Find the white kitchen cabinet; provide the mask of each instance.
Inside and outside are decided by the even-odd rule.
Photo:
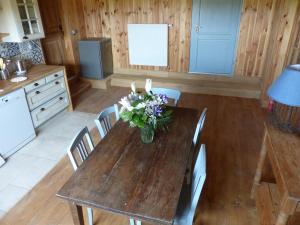
[[[48,120],[53,117],[59,112],[68,107],[70,103],[69,98],[67,93],[67,89],[64,76],[64,71],[63,70],[50,74],[43,78],[35,81],[29,84],[24,87],[29,108],[35,129]]]
[[[32,122],[33,120],[34,127],[38,127],[42,124],[50,119],[58,113],[66,108],[69,104],[69,100],[66,92],[65,92],[58,96],[57,96],[46,103],[38,107],[31,112]]]
[[[61,78],[56,80],[48,83],[47,84],[40,87],[29,93],[27,93],[27,100],[30,110],[32,110],[36,108],[38,106],[44,103],[61,93],[66,91],[65,82],[64,84],[64,79],[63,77]]]
[[[9,35],[2,38],[2,42],[21,42],[27,40],[39,39],[44,37],[44,32],[37,0],[0,0],[0,33],[5,33]]]

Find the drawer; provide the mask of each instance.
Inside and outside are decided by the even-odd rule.
[[[32,110],[51,99],[60,94],[66,90],[65,85],[64,79],[63,77],[46,84],[33,90],[32,92],[28,93],[27,94],[27,100],[30,110]]]
[[[69,101],[68,96],[66,92],[64,92],[64,93],[56,97],[48,102],[37,108],[31,112],[31,115],[33,122],[35,128],[39,126],[51,118],[64,109],[69,105]]]
[[[46,83],[50,82],[58,78],[63,77],[64,73],[63,71],[59,71],[59,72],[52,74],[46,77]]]
[[[38,88],[46,83],[45,78],[38,80],[26,86],[25,85],[25,89],[24,87],[26,93],[27,93],[37,88]]]

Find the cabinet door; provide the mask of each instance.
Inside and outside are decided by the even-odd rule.
[[[62,25],[59,11],[60,9],[59,4],[60,6],[60,0],[40,0],[38,1],[44,29],[45,33],[45,38],[41,40],[44,52],[45,59],[47,64],[56,65],[65,65],[65,47],[63,29]]]
[[[40,38],[44,37],[44,33],[43,26],[42,26],[40,14],[38,6],[38,2],[35,0],[16,0],[19,14],[24,35],[23,39],[33,39]]]

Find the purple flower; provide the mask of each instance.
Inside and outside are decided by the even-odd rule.
[[[159,94],[159,98],[160,98],[163,104],[167,104],[168,103],[168,99],[167,95],[163,94]]]
[[[162,109],[159,105],[155,105],[154,107],[153,105],[153,115],[156,116],[161,116],[161,114],[163,110]]]

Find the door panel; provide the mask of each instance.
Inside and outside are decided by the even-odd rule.
[[[38,0],[43,23],[43,25],[45,33],[49,34],[50,33],[61,32],[60,25],[59,10],[59,6],[58,8],[59,3],[58,0]]]
[[[47,64],[54,65],[64,65],[64,42],[63,35],[60,33],[53,33],[51,34],[46,34],[46,38],[42,40],[42,44],[45,55],[45,57]]]
[[[234,66],[238,28],[239,26],[241,7],[241,0],[193,0],[193,9],[191,46],[190,67],[190,72],[214,74],[232,74]]]
[[[39,0],[39,5],[40,9],[45,33],[45,37],[42,41],[43,50],[44,50],[45,59],[47,64],[56,65],[64,65],[65,52],[64,51],[64,41],[63,34],[60,17],[59,12],[59,0]]]
[[[206,40],[204,39],[200,41],[199,42],[198,48],[201,49],[201,54],[205,57],[199,57],[199,59],[197,62],[197,67],[201,68],[204,74],[205,73],[209,73],[224,74],[226,70],[227,71],[231,71],[232,67],[232,57],[227,57],[231,55],[232,55],[232,50],[235,46],[232,46],[232,42],[229,40],[220,40],[208,39]]]

